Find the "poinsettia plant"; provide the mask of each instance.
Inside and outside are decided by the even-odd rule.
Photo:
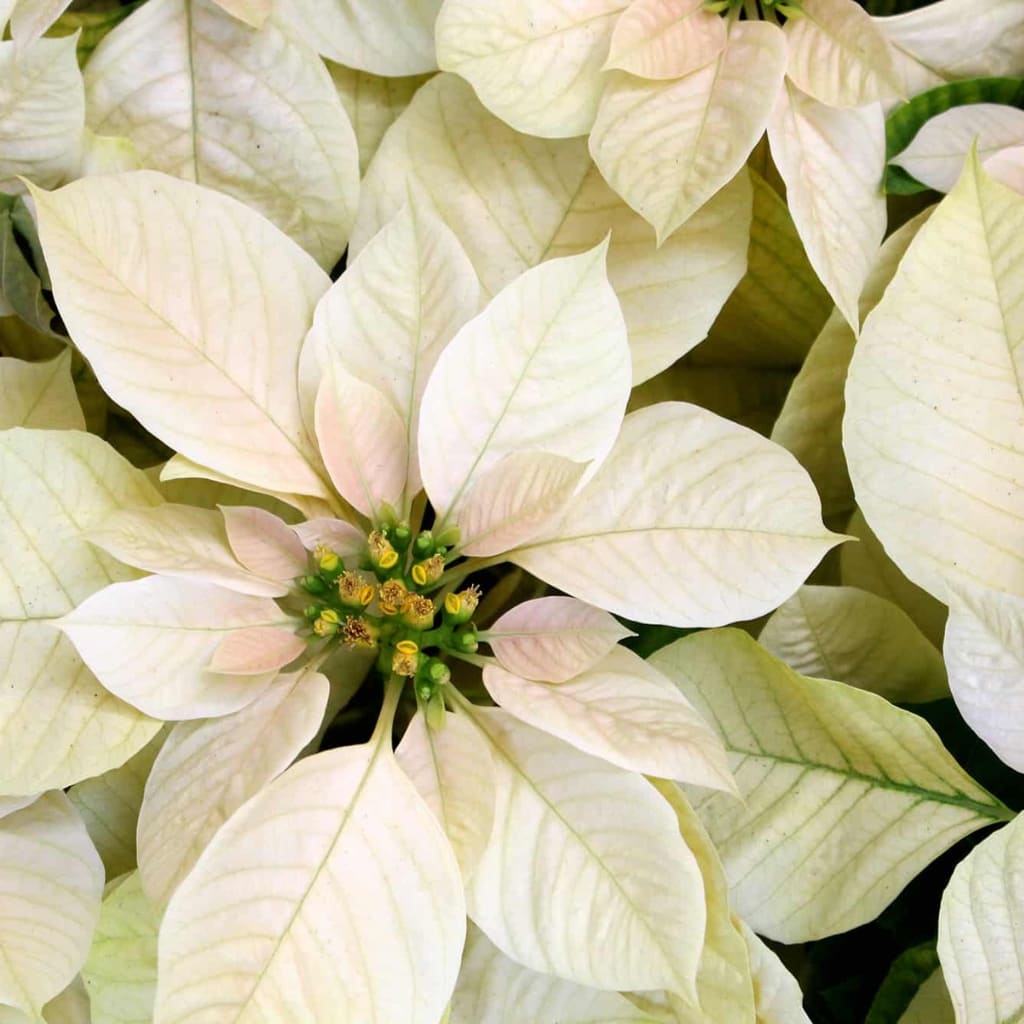
[[[1019,971],[1022,588],[1019,576],[1022,315],[1024,4],[946,0],[924,7],[845,0],[588,0],[574,5],[466,0],[139,0],[124,4],[7,0],[0,62],[0,612],[0,1022],[62,1024],[294,1021],[453,1024],[1008,1022],[1024,1013]]]

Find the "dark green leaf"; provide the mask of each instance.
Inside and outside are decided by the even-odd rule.
[[[923,982],[939,967],[939,961],[935,942],[927,942],[906,950],[896,959],[876,994],[864,1024],[897,1024]]]
[[[945,84],[926,91],[894,109],[886,119],[886,158],[890,161],[907,147],[927,121],[951,108],[970,104],[993,103],[1024,109],[1024,78],[999,77],[969,79]],[[927,190],[925,186],[900,167],[890,164],[886,169],[885,191],[890,194],[910,195]]]
[[[67,11],[61,15],[46,34],[52,36],[66,36],[82,30],[77,42],[76,53],[79,65],[83,66],[105,36],[144,2],[144,0],[135,0],[128,3],[105,10]]]
[[[51,326],[55,313],[43,294],[42,284],[19,244],[13,216],[13,203],[0,203],[0,290],[19,317],[38,331],[53,334]]]

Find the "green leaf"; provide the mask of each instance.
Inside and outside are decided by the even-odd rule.
[[[112,880],[136,866],[136,829],[147,778],[164,741],[169,727],[165,727],[147,745],[121,765],[70,787],[67,795],[81,815],[87,830],[103,861],[106,877]]]
[[[151,1024],[157,979],[157,916],[147,901],[140,882],[139,873],[135,871],[117,878],[107,886],[92,947],[81,972],[89,995],[94,1024]]]
[[[1009,819],[1011,812],[963,772],[925,721],[877,696],[836,682],[802,677],[761,649],[746,633],[733,629],[704,631],[656,652],[650,663],[669,676],[717,727],[724,739],[743,802],[726,795],[702,793],[695,806],[716,845],[731,881],[733,906],[757,932],[783,942],[806,941],[843,931],[874,918],[918,872],[956,841],[984,826]]]
[[[0,358],[0,429],[20,426],[47,429],[85,430],[86,422],[77,398],[71,375],[72,350],[68,349],[58,357],[46,362],[32,363],[10,358]]]
[[[949,83],[927,90],[895,108],[886,118],[886,159],[890,160],[905,149],[928,120],[951,108],[967,104],[986,103],[1003,104],[1024,109],[1024,78],[995,77],[991,78],[973,78]],[[885,192],[895,194],[908,195],[927,190],[927,186],[918,181],[900,167],[889,165],[886,170]]]
[[[52,26],[49,34],[53,36],[72,35],[78,31],[77,50],[78,65],[83,66],[104,37],[122,21],[145,2],[145,0],[122,0],[121,5],[105,10],[65,11]]]
[[[19,244],[19,232],[15,223],[14,212],[15,204],[19,197],[0,194],[0,292],[18,316],[35,329],[44,333],[55,334],[51,327],[55,312],[43,294],[44,285]]]
[[[898,1024],[920,987],[940,965],[934,942],[928,942],[905,950],[894,962],[872,1002],[865,1024]]]

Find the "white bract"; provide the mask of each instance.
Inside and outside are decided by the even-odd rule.
[[[335,284],[259,214],[222,195],[147,170],[35,193],[40,232],[60,313],[103,382],[145,426],[186,455],[171,470],[250,487],[296,506],[307,519],[294,527],[254,504],[206,510],[171,504],[115,511],[87,535],[95,547],[149,575],[125,579],[58,610],[61,629],[108,690],[159,719],[217,719],[176,727],[151,772],[139,818],[140,883],[162,919],[155,1021],[236,1020],[288,1011],[321,1021],[339,998],[381,1021],[436,1021],[451,991],[462,943],[461,874],[465,874],[470,914],[495,944],[523,965],[583,986],[671,989],[683,1002],[696,999],[703,930],[701,875],[668,806],[639,772],[732,791],[722,743],[675,686],[616,642],[629,634],[605,609],[653,622],[707,625],[763,613],[789,595],[832,544],[808,476],[780,447],[695,406],[667,403],[623,417],[633,374],[625,320],[606,270],[608,242],[544,262],[509,281],[481,311],[477,276],[457,237],[416,190]],[[318,666],[349,696],[372,662],[388,680],[383,713],[370,744],[323,753],[281,773],[315,732],[326,701]],[[480,633],[473,620],[491,602],[489,566],[515,562],[573,594],[518,606]],[[451,663],[484,665],[484,683],[511,714],[481,711],[460,694]],[[388,736],[398,706],[420,708],[393,760]],[[542,913],[521,914],[547,900],[562,853],[579,865]],[[573,922],[582,906],[602,930],[601,942],[581,942]],[[430,933],[432,956],[378,960],[401,942],[421,951]],[[761,499],[740,498],[739,464],[761,481]],[[610,799],[621,802],[622,827],[613,836],[601,823]],[[366,654],[361,662],[330,669],[339,647]],[[292,881],[279,902],[269,896],[283,867]],[[256,921],[270,924],[272,948],[252,938]],[[183,240],[178,261],[166,260],[168,238]],[[419,848],[419,882],[403,858]],[[388,916],[379,901],[397,884]],[[130,251],[119,226],[130,217]],[[338,785],[355,803],[334,802]],[[203,245],[226,257],[208,263]]]

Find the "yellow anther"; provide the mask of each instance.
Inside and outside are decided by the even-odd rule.
[[[376,646],[377,637],[375,629],[362,618],[351,617],[346,618],[342,632],[344,642],[355,647],[372,648]]]
[[[412,567],[411,576],[416,585],[421,587],[435,583],[443,575],[445,565],[443,556],[438,553],[429,558],[417,563]]]
[[[359,592],[359,600],[362,605],[365,606],[369,605],[373,600],[376,592],[374,586],[366,584]]]
[[[373,600],[374,588],[366,582],[366,578],[354,572],[346,571],[338,579],[337,586],[341,602],[348,607],[363,607]],[[367,590],[370,590],[369,598],[364,601],[364,595]]]
[[[328,608],[324,608],[312,625],[312,629],[315,635],[322,637],[328,637],[334,635],[338,630],[340,622],[340,616],[334,609]]]
[[[381,585],[378,595],[379,604],[382,614],[390,616],[398,614],[408,594],[408,590],[400,580],[394,579],[387,581]]]
[[[402,616],[406,624],[415,629],[427,629],[433,624],[435,612],[433,601],[427,596],[416,594],[409,594],[401,606]]]
[[[371,563],[376,566],[386,570],[392,568],[398,563],[399,557],[398,553],[382,532],[375,530],[368,535],[368,551]]]
[[[421,656],[417,645],[411,641],[401,641],[396,645],[396,649],[393,655],[391,664],[392,672],[397,675],[409,677],[414,676],[418,670]]]
[[[446,595],[444,602],[445,610],[452,615],[456,615],[461,611],[462,605],[462,599],[459,594],[454,592]]]
[[[477,609],[482,593],[481,588],[475,585],[471,585],[456,595],[460,601],[460,611],[466,615],[472,615]]]

